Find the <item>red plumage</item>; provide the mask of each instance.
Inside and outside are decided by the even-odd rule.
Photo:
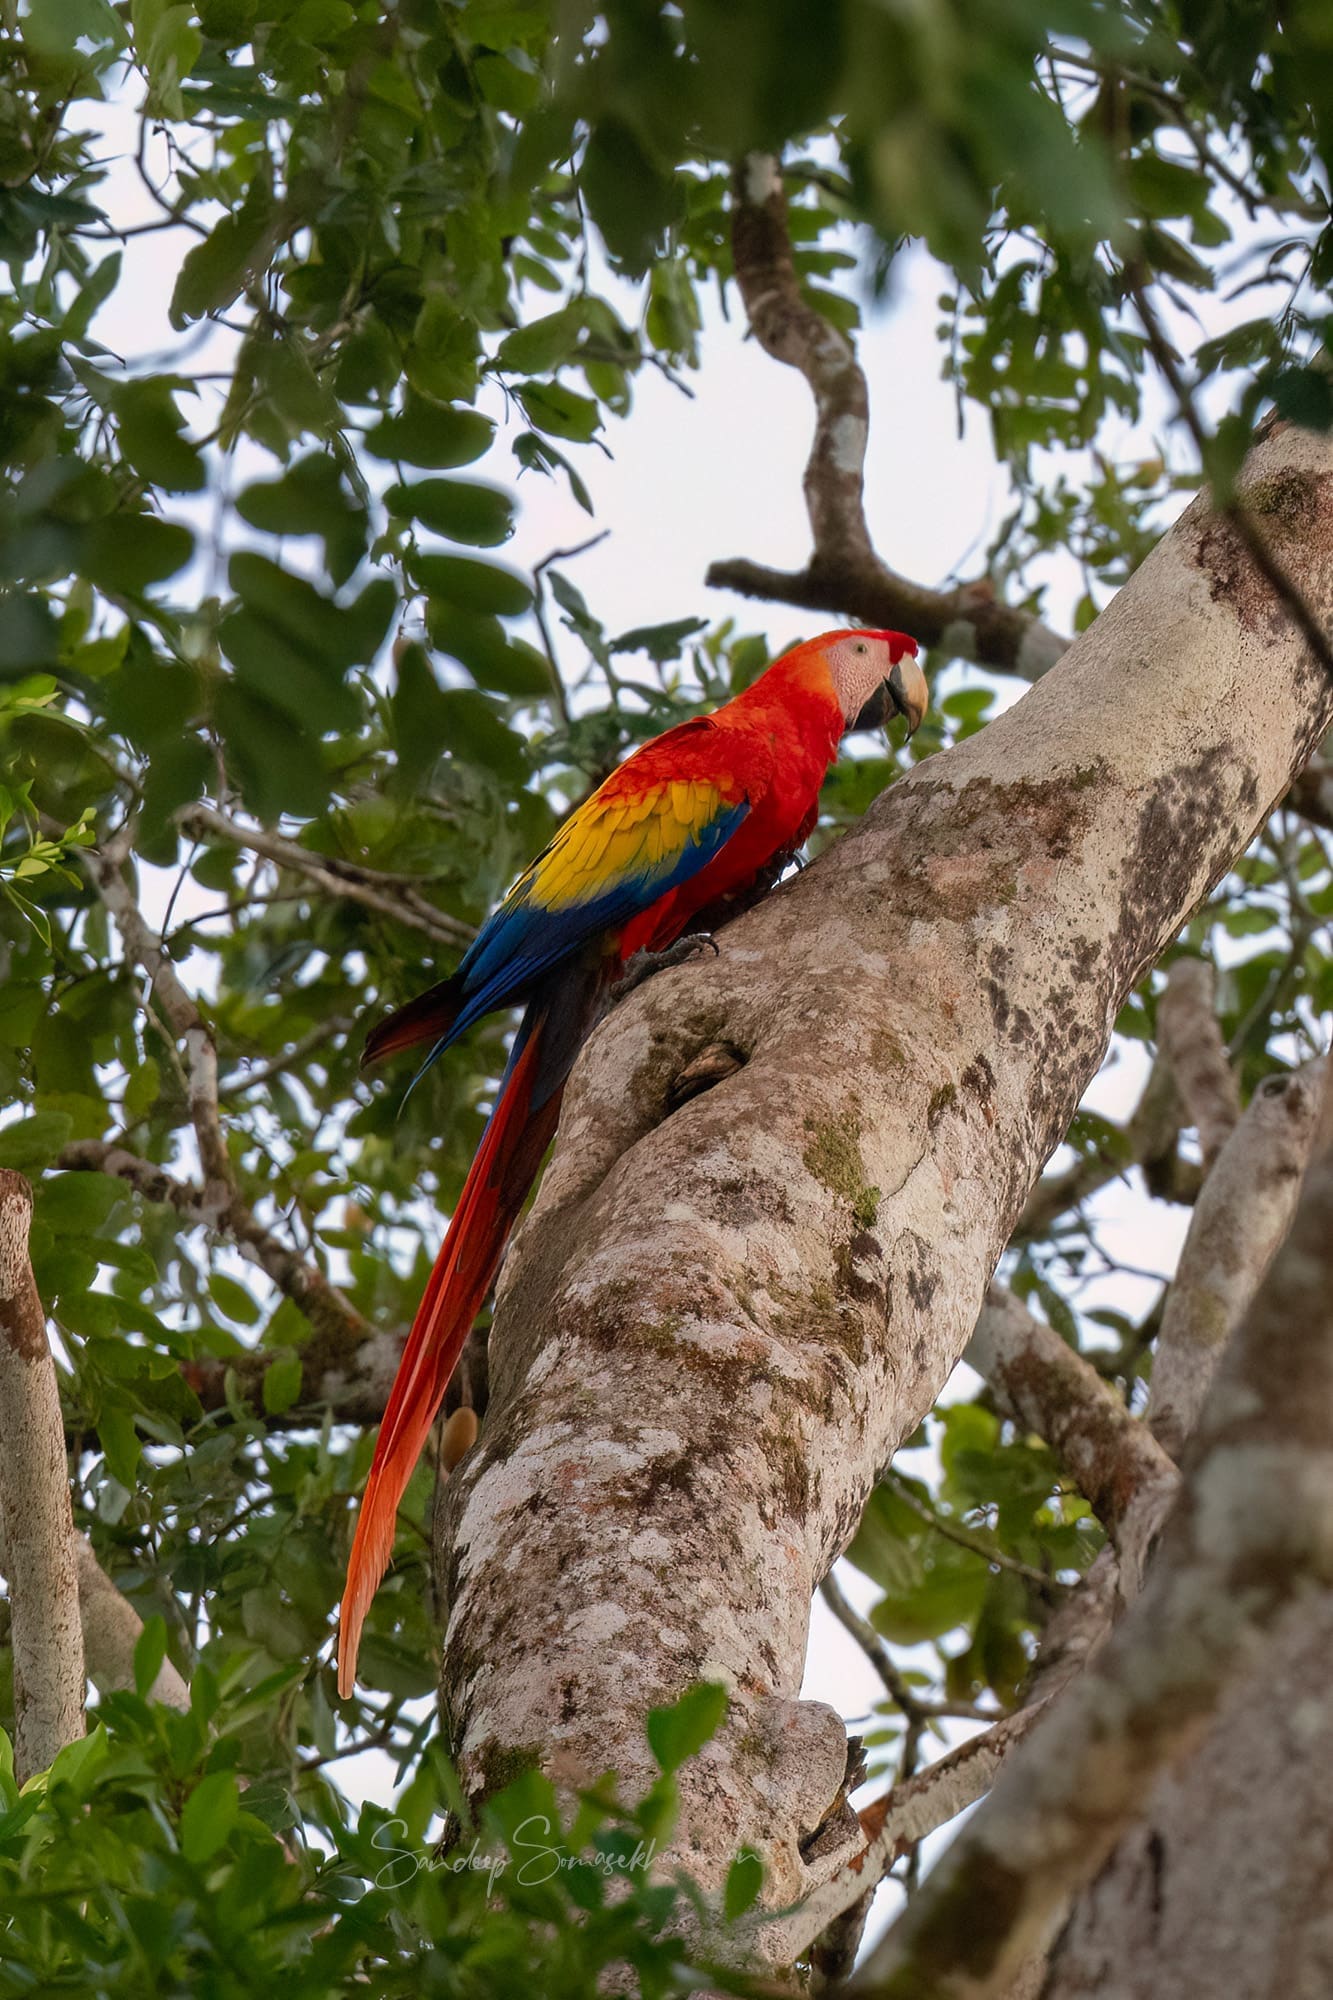
[[[901,634],[843,632],[824,635],[782,657],[751,687],[709,717],[682,724],[637,750],[567,821],[480,933],[457,973],[377,1026],[366,1043],[369,1061],[432,1039],[441,1048],[484,1013],[521,999],[528,1005],[501,1090],[415,1319],[388,1403],[356,1530],[341,1613],[338,1689],[350,1694],[363,1621],[391,1553],[397,1507],[555,1127],[566,1077],[610,985],[636,950],[660,951],[685,934],[699,914],[716,922],[772,881],[815,824],[820,789],[839,742],[880,679],[914,722],[924,705],[924,680],[906,707],[896,668],[916,646]]]

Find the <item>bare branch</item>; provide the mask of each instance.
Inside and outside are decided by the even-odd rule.
[[[41,1305],[27,1253],[33,1194],[22,1174],[0,1169],[0,1516],[12,1618],[16,1770],[20,1782],[49,1767],[60,1750],[84,1734],[85,1669],[80,1625],[73,1522],[59,1393]]]
[[[988,1722],[998,1719],[993,1708],[986,1708],[974,1703],[930,1700],[918,1696],[897,1666],[886,1643],[870,1622],[859,1614],[843,1593],[831,1572],[820,1585],[820,1595],[836,1619],[863,1650],[894,1703],[909,1719],[922,1721],[945,1716]]]
[[[910,581],[889,570],[873,549],[864,514],[862,478],[870,424],[867,386],[852,341],[803,297],[792,254],[786,202],[778,160],[756,152],[739,165],[733,180],[732,241],[736,277],[754,335],[772,357],[798,369],[810,385],[816,408],[815,436],[803,480],[814,550],[805,570],[788,574],[740,558],[712,564],[706,575],[708,585],[828,613],[854,616],[869,624],[904,629],[929,646],[1036,679],[1059,657],[1069,643],[1028,612],[998,602],[988,579],[939,591]]]
[[[1324,1064],[1318,1062],[1291,1074],[1266,1079],[1220,1153],[1199,1197],[1167,1301],[1155,1353],[1147,1417],[1154,1436],[1177,1459],[1193,1430],[1226,1343],[1253,1296],[1290,1223],[1312,1139]]]
[[[79,1604],[88,1677],[103,1691],[135,1688],[135,1649],[144,1627],[138,1613],[107,1576],[85,1535],[76,1535],[74,1547],[77,1570]],[[185,1712],[190,1708],[190,1690],[170,1660],[164,1659],[149,1691],[149,1698]]]
[[[436,942],[464,950],[476,934],[473,927],[437,909],[421,891],[414,878],[386,873],[332,856],[320,855],[264,828],[247,826],[204,804],[194,804],[179,816],[182,830],[203,840],[219,840],[262,855],[281,867],[301,875],[325,894],[350,900],[397,924],[422,932]]]
[[[926,1837],[948,1823],[986,1794],[1006,1754],[1026,1735],[1043,1710],[1035,1705],[1000,1719],[920,1773],[901,1781],[859,1813],[866,1844],[787,1916],[762,1925],[762,1949],[771,1962],[790,1963],[805,1952],[815,1938],[872,1890],[895,1865]]]
[[[237,1243],[311,1322],[313,1336],[302,1349],[304,1402],[340,1399],[330,1394],[327,1384],[335,1380],[351,1404],[343,1413],[350,1418],[364,1416],[368,1399],[375,1415],[382,1414],[384,1392],[379,1385],[387,1364],[391,1375],[402,1342],[375,1329],[321,1270],[267,1229],[234,1186],[220,1198],[107,1140],[73,1141],[63,1148],[55,1164],[65,1171],[96,1171],[123,1179],[147,1200],[171,1206],[185,1218]],[[225,1376],[232,1370],[244,1395],[258,1391],[273,1354],[257,1354],[242,1361],[193,1366],[190,1382],[207,1408],[225,1406]]]
[[[1240,1117],[1240,1097],[1215,1012],[1213,967],[1207,961],[1192,956],[1176,960],[1169,970],[1165,991],[1158,1005],[1158,1026],[1161,1051],[1170,1065],[1189,1120],[1198,1132],[1205,1175]]]
[[[1094,1369],[1004,1287],[993,1282],[965,1356],[1019,1421],[1049,1442],[1117,1545],[1124,1571],[1140,1575],[1148,1546],[1177,1490],[1177,1468],[1143,1423],[1136,1419]]]
[[[308,1056],[329,1042],[351,1031],[355,1024],[351,1017],[335,1016],[317,1024],[285,1050],[249,1069],[238,1070],[219,1080],[219,1096],[223,1098],[238,1095],[263,1084],[299,1065]]]
[[[133,823],[128,823],[98,850],[78,849],[78,855],[120,933],[126,954],[149,974],[155,996],[171,1033],[184,1043],[187,1099],[206,1182],[204,1206],[225,1205],[233,1188],[233,1175],[219,1112],[217,1051],[211,1032],[161,944],[144,919],[124,872],[133,841]]]
[[[1050,1715],[1028,1750],[1003,1772],[993,1792],[869,1961],[853,1990],[887,2000],[986,2000],[1003,1994],[1025,1960],[1043,1945],[1071,1898],[1090,1880],[1141,1808],[1159,1772],[1192,1742],[1234,1675],[1255,1661],[1278,1613],[1314,1589],[1333,1585],[1333,1152],[1325,1151],[1307,1176],[1290,1236],[1276,1256],[1233,1341],[1206,1402],[1183,1491],[1144,1591],[1096,1660]]]
[[[1296,777],[1281,803],[1292,808],[1312,823],[1333,832],[1333,766],[1321,757],[1316,757]]]

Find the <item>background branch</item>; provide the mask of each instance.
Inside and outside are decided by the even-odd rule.
[[[1096,1660],[1046,1721],[1025,1755],[1005,1770],[991,1795],[863,1969],[855,1990],[881,2000],[986,2000],[1003,1994],[1030,1953],[1041,1947],[1069,1901],[1092,1877],[1143,1804],[1158,1773],[1197,1736],[1234,1674],[1255,1657],[1278,1612],[1316,1586],[1333,1583],[1333,1152],[1325,1151],[1308,1176],[1290,1236],[1277,1255],[1225,1359],[1204,1410],[1181,1501],[1142,1595]]]
[[[1165,989],[1158,1006],[1159,1047],[1169,1063],[1188,1118],[1198,1133],[1205,1175],[1241,1115],[1239,1093],[1215,1013],[1213,968],[1209,962],[1192,956],[1177,959],[1170,968]]]
[[[473,927],[437,909],[417,886],[413,878],[380,871],[336,857],[316,853],[265,828],[244,825],[212,807],[196,803],[180,815],[181,830],[201,840],[223,842],[261,855],[280,867],[297,873],[326,895],[346,898],[393,922],[418,931],[451,948],[465,949],[475,935]]]
[[[778,160],[770,154],[754,153],[742,160],[733,177],[732,244],[735,274],[752,330],[768,354],[800,371],[811,388],[816,410],[815,434],[804,477],[804,493],[812,530],[813,554],[802,572],[781,572],[742,558],[714,562],[706,573],[707,584],[824,613],[854,616],[870,625],[904,629],[925,645],[1035,679],[1054,663],[1069,643],[1030,613],[998,602],[988,579],[939,590],[911,582],[891,570],[873,549],[863,510],[863,474],[869,427],[868,391],[853,343],[804,297],[793,259],[785,194]]]
[[[1322,1061],[1290,1074],[1266,1079],[1222,1148],[1199,1196],[1167,1300],[1155,1352],[1147,1417],[1154,1436],[1177,1459],[1194,1428],[1223,1350],[1288,1228],[1311,1145],[1324,1068]]]
[[[14,1675],[15,1769],[20,1782],[49,1767],[60,1750],[84,1734],[85,1672],[73,1523],[59,1394],[42,1308],[27,1255],[33,1196],[26,1180],[13,1170],[0,1169],[0,1519],[10,1600]]]

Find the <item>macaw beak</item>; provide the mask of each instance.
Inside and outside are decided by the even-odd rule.
[[[916,659],[906,654],[894,667],[883,689],[896,712],[906,719],[908,726],[907,733],[909,740],[919,727],[928,708],[929,696],[925,677]]]

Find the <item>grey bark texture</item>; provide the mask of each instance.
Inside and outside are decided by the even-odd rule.
[[[1236,1679],[1256,1672],[1283,1620],[1313,1614],[1333,1590],[1333,1155],[1322,1153],[1306,1176],[1293,1225],[1226,1351],[1187,1455],[1181,1493],[1142,1594],[1094,1661],[1002,1771],[991,1794],[860,1972],[853,1988],[867,2000],[1001,2000],[1037,1951],[1047,1948],[1070,1903],[1140,1819],[1162,1774],[1196,1748]]]
[[[492,1335],[492,1399],[482,1439],[455,1475],[441,1520],[439,1571],[448,1614],[444,1690],[466,1782],[483,1791],[535,1757],[567,1783],[614,1768],[631,1798],[651,1779],[643,1712],[703,1677],[727,1683],[732,1711],[718,1739],[683,1772],[678,1859],[713,1886],[743,1843],[764,1857],[770,1906],[806,1895],[861,1843],[858,1828],[806,1855],[845,1778],[844,1729],[832,1710],[798,1701],[811,1592],[851,1535],[873,1478],[935,1399],[971,1334],[995,1260],[1104,1052],[1122,998],[1247,841],[1333,719],[1333,689],[1227,526],[1197,500],[1110,607],[1039,684],[987,730],[899,781],[831,853],[723,934],[721,955],[659,976],[612,1014],[579,1063],[539,1202],[507,1260]],[[1247,505],[1321,617],[1333,610],[1333,446],[1289,430],[1259,447],[1248,470]],[[735,1072],[682,1104],[674,1084],[701,1051],[719,1044],[737,1053]]]
[[[33,1196],[24,1176],[7,1169],[0,1170],[0,1526],[11,1606],[15,1725],[15,1768],[20,1782],[49,1766],[61,1748],[84,1734],[85,1676],[73,1526],[62,1416],[45,1319],[27,1255]]]
[[[1289,1610],[1275,1626],[1258,1668],[1230,1688],[1202,1745],[1178,1768],[1158,1779],[1144,1815],[1076,1906],[1045,1973],[1030,1989],[1044,2000],[1083,2000],[1092,1993],[1116,2000],[1325,2000],[1333,1990],[1333,1690],[1327,1665],[1333,1648],[1333,1593]]]

